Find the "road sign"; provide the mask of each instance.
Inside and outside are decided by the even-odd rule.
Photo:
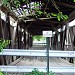
[[[46,37],[52,37],[52,31],[43,31],[43,36]]]

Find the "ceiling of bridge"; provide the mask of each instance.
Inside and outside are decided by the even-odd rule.
[[[34,12],[29,10],[30,8],[34,8],[30,5],[34,3],[35,5],[35,3],[39,3],[40,4],[39,8],[42,12],[46,11],[48,13],[46,14],[51,13],[57,13],[61,12],[65,15],[69,15],[68,16],[75,10],[75,2],[72,1],[74,0],[29,0],[29,4],[28,5],[25,3],[21,1],[23,0],[19,0],[20,2],[20,9],[16,9],[16,11],[13,6],[13,10],[14,12],[19,18],[23,18],[22,25],[21,27],[24,28],[28,29],[33,35],[38,35],[42,34],[42,31],[46,30],[50,30],[54,31],[60,27],[61,27],[61,23],[63,20],[58,21],[58,19],[54,17],[46,17],[46,15],[37,16],[39,17],[37,18],[28,14],[31,12],[33,12],[34,14]],[[26,11],[27,15],[26,13],[26,18],[23,12],[24,11]],[[41,5],[42,3],[42,7]]]
[[[50,30],[54,31],[60,27],[61,27],[61,22],[64,20],[58,21],[58,19],[56,18],[45,18],[45,15],[40,16],[39,18],[35,19],[33,17],[29,17],[29,20],[25,20],[24,26],[26,26],[29,31],[34,35],[38,34],[38,35],[42,34],[42,31],[46,30]],[[75,4],[72,0],[51,0],[48,4],[48,0],[30,0],[36,2],[42,1],[40,2],[45,4],[41,7],[41,10],[44,11],[44,10],[48,13],[58,13],[59,11],[64,12],[62,13],[65,14],[69,16],[74,10],[75,8]],[[58,12],[58,9],[56,9],[52,2],[54,1],[58,8],[59,8],[59,10]],[[23,3],[22,2],[22,4],[23,4]]]

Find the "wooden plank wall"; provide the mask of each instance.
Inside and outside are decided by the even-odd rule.
[[[10,23],[10,19],[9,15],[10,17],[9,12],[5,12],[7,13],[3,12],[6,14],[6,21],[2,20],[1,17],[1,10],[0,13],[0,38],[11,40],[10,43],[7,48],[12,48],[25,49],[29,49],[32,45],[32,38],[30,32],[28,32],[28,30],[26,30],[26,27],[22,33],[22,28],[21,27],[22,23],[18,22],[17,24],[16,22],[17,26],[15,27],[11,26]],[[19,57],[5,56],[1,56],[0,59],[0,65],[5,65],[9,64],[17,59]],[[24,38],[22,42],[22,36]],[[27,34],[26,35],[26,31],[29,33]],[[31,39],[30,40],[30,38],[31,38]]]

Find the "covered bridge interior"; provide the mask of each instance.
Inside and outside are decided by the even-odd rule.
[[[0,2],[0,38],[5,39],[11,40],[10,41],[10,43],[8,47],[6,48],[13,49],[28,49],[32,48],[33,44],[33,36],[38,35],[42,35],[42,32],[45,31],[52,31],[53,35],[53,37],[51,37],[51,43],[53,47],[53,50],[62,50],[62,51],[66,50],[70,50],[75,51],[74,48],[75,50],[75,22],[72,23],[73,20],[74,22],[75,16],[75,2],[72,1],[74,0],[23,0],[26,2],[24,2],[21,0],[19,0],[19,5],[20,6],[16,7],[16,4],[13,4],[13,0],[8,0],[10,4],[10,9]],[[15,60],[15,57],[13,56],[10,57],[4,56],[0,56],[0,65],[7,65],[16,60],[18,58],[19,58],[17,55]],[[75,64],[75,62],[74,58],[70,58],[69,60],[67,59],[69,62]],[[67,15],[66,17],[64,16]],[[60,14],[60,18],[59,16]],[[8,62],[7,60],[8,58]]]

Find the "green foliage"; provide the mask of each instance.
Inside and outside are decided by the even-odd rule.
[[[7,5],[7,4],[9,0],[3,0],[3,4],[6,5]]]
[[[8,73],[6,72],[1,72],[0,70],[0,75],[8,75]]]
[[[57,18],[59,22],[62,18],[62,20],[67,20],[68,18],[68,16],[67,15],[63,15],[63,13],[61,12],[57,13],[58,14],[54,13],[51,13],[52,16],[57,17]]]
[[[33,72],[27,73],[22,73],[22,75],[54,75],[56,74],[52,72],[52,71],[48,73],[41,72],[37,69],[35,68],[31,71]],[[0,75],[10,75],[8,73],[2,72],[0,70]]]
[[[14,0],[13,2],[16,6],[17,9],[20,5],[20,1],[18,0]]]
[[[4,75],[3,74],[0,70],[0,75]]]
[[[72,1],[75,2],[75,0]]]
[[[40,6],[38,2],[33,4],[31,5],[35,7],[36,7]]]
[[[33,36],[33,40],[37,39],[35,40],[39,41],[42,40],[44,37],[37,35],[35,36]]]
[[[7,45],[11,43],[9,42],[11,41],[7,40],[0,39],[0,52],[4,49],[2,48],[6,48]]]
[[[28,3],[30,1],[28,0],[22,0],[22,2]]]
[[[10,3],[9,0],[3,0],[2,2],[4,3],[1,3],[5,6],[10,7]]]
[[[35,68],[31,73],[24,74],[27,75],[55,75],[55,73],[51,72],[48,73],[50,74],[43,73],[45,72],[40,72],[39,70]]]
[[[37,18],[41,16],[42,15],[43,15],[48,18],[51,18],[53,16],[57,18],[59,20],[57,21],[66,20],[68,19],[68,16],[67,15],[63,15],[63,13],[62,12],[56,13],[47,13],[45,10],[44,12],[39,9],[40,6],[44,5],[44,3],[40,4],[38,3],[40,2],[37,2],[31,5],[35,8],[31,8],[27,9],[30,10],[34,11],[34,14],[30,13],[29,14],[29,15],[34,17]],[[21,4],[20,0],[2,0],[3,4],[4,5],[8,7],[9,7],[10,10],[10,7],[14,7],[13,6],[17,9],[18,8],[20,8]],[[23,0],[21,1],[25,3],[25,4],[29,4],[29,0]],[[24,12],[26,11],[21,11],[26,14],[23,15],[27,14]],[[72,1],[75,2],[75,0]],[[51,0],[46,0],[49,1]],[[12,4],[12,5],[11,6],[11,4]]]
[[[48,75],[57,75],[51,71],[51,73],[50,71]]]
[[[34,69],[31,73],[24,74],[27,75],[44,75],[44,72],[39,72],[39,70],[38,69]]]

